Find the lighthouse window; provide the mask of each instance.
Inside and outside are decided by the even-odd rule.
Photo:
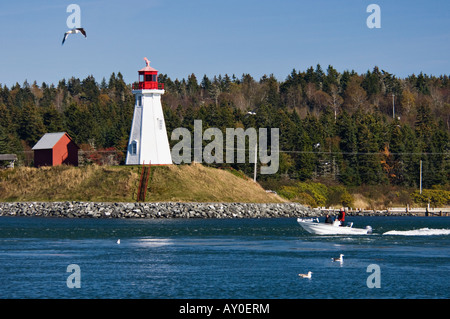
[[[134,142],[133,140],[130,146],[130,151],[131,155],[136,155],[137,153],[137,141],[134,140]]]
[[[146,81],[152,81],[152,75],[148,74],[147,76],[146,74]]]

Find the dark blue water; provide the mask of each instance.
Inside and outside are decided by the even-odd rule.
[[[184,219],[162,220],[70,219],[0,217],[0,298],[189,298],[217,298],[221,299],[250,298],[286,299],[297,298],[450,298],[450,217],[353,217],[354,227],[372,226],[375,234],[363,236],[315,236],[307,233],[297,224],[296,219],[208,219],[204,220]],[[71,264],[79,265],[79,288],[67,288],[67,278],[73,274],[66,269]],[[378,276],[380,288],[369,288],[366,281],[370,275]],[[369,264],[379,266],[379,274],[367,272]],[[343,264],[330,261],[334,257],[338,257],[340,253],[345,255]],[[313,271],[312,279],[301,279],[298,274]],[[393,230],[396,235],[382,235]]]

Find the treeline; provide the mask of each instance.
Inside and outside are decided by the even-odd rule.
[[[272,75],[264,76],[257,80],[247,73],[239,77],[226,75],[210,78],[205,75],[200,81],[193,73],[187,79],[175,80],[164,74],[159,74],[159,81],[165,84],[165,93],[162,98],[169,138],[173,129],[183,126],[193,131],[194,119],[203,120],[203,128],[216,127],[225,131],[226,127],[280,128],[280,168],[276,176],[261,176],[261,178],[278,178],[284,175],[297,180],[321,179],[335,180],[346,185],[383,184],[418,187],[420,165],[422,161],[423,186],[448,185],[450,177],[449,144],[450,120],[450,83],[447,75],[437,77],[420,74],[401,79],[377,67],[361,75],[353,71],[338,72],[331,65],[325,71],[318,65],[303,71],[293,70],[284,81],[279,81]],[[0,87],[0,153],[25,154],[45,132],[67,131],[84,151],[116,150],[119,154],[125,152],[134,108],[134,98],[131,92],[131,85],[125,83],[120,73],[113,73],[107,82],[105,78],[98,84],[92,76],[82,80],[74,78],[61,80],[57,86],[37,83]],[[251,164],[233,165],[250,175],[254,172]]]
[[[122,151],[126,149],[133,112],[134,98],[131,92],[130,86],[125,83],[120,72],[118,74],[112,73],[108,82],[104,79],[98,84],[92,75],[82,80],[73,77],[68,80],[62,79],[56,86],[43,83],[39,86],[36,82],[30,85],[26,80],[22,86],[17,83],[10,88],[4,86],[0,88],[0,153],[17,153],[26,163],[30,164],[31,148],[46,132],[67,132],[84,151],[92,152],[107,150],[112,151],[117,150]],[[97,154],[93,154],[94,159]]]

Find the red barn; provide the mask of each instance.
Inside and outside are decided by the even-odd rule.
[[[36,144],[32,149],[34,152],[34,163],[35,167],[46,166],[54,166],[64,164],[78,166],[78,151],[79,147],[75,144],[68,134],[64,132],[60,132],[56,133],[46,133]]]

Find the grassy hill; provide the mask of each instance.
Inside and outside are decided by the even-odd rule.
[[[100,166],[92,165],[80,167],[61,166],[37,168],[19,167],[12,169],[0,170],[0,201],[78,201],[135,202],[140,174],[140,166]],[[196,163],[189,165],[153,166],[151,170],[146,201],[220,202],[283,202],[281,198],[276,195],[268,193],[257,183],[236,171],[211,168]]]

